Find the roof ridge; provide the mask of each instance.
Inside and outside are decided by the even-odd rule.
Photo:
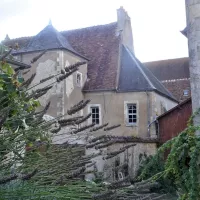
[[[144,64],[151,63],[161,62],[165,61],[168,62],[166,61],[178,60],[185,59],[189,59],[189,57],[181,57],[177,58],[173,58],[167,59],[157,60],[145,62],[141,62]]]
[[[19,37],[10,39],[9,41],[18,40],[24,39],[28,39],[33,37],[35,36],[22,36],[24,37]],[[3,41],[4,41],[4,40],[3,39]]]
[[[58,31],[58,33],[62,33],[60,34],[72,31],[77,31],[85,29],[96,28],[105,26],[117,24],[117,21],[114,21],[116,22],[112,22],[107,24],[102,24],[91,26],[86,27],[78,28],[67,30]],[[25,36],[13,38],[8,41],[18,40],[25,39],[30,39],[35,36],[37,35],[38,34],[30,36]]]
[[[103,24],[91,26],[86,27],[78,28],[67,30],[60,31],[58,32],[63,33],[77,31],[85,29],[86,31],[86,29],[90,29],[94,28],[103,27],[111,25],[117,24],[117,21],[113,22],[107,24]]]

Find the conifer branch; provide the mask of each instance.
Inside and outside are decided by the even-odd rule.
[[[0,57],[0,61],[3,61],[6,57],[10,55],[12,51],[12,47],[8,52],[6,52]]]
[[[28,70],[22,73],[24,75],[30,72],[30,70]]]
[[[32,171],[32,172],[22,176],[21,179],[25,181],[25,180],[29,180],[39,171],[36,169]]]
[[[4,184],[9,183],[9,182],[18,178],[18,175],[14,174],[15,175],[8,176],[1,179],[0,180],[0,184]]]
[[[90,101],[91,100],[88,100],[84,101],[85,102],[79,104],[79,103],[71,107],[67,112],[70,116],[71,115],[79,111],[80,110],[82,110]]]
[[[37,56],[34,57],[31,61],[32,65],[34,63],[48,51],[46,50],[45,50]]]
[[[88,62],[82,61],[84,62],[78,62],[67,67],[65,67],[65,70],[67,73],[74,69],[78,68],[78,67],[87,63]]]
[[[104,128],[104,131],[108,131],[119,127],[122,125],[120,124],[116,125],[110,127]]]
[[[107,126],[109,124],[107,123],[93,128],[89,130],[91,131],[89,132],[93,132],[101,129]]]
[[[87,129],[92,127],[96,125],[94,123],[92,124],[87,125],[75,130],[74,132],[73,130],[71,134],[77,134],[79,132],[83,132],[81,131],[87,130]]]
[[[25,81],[21,84],[20,88],[26,87],[27,88],[32,82],[36,75],[36,73],[35,73],[33,74],[32,74],[30,78]]]
[[[91,117],[91,113],[90,113],[84,117],[83,118],[76,121],[75,124],[79,125],[80,124],[84,122]]]

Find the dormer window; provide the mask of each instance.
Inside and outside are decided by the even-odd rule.
[[[187,90],[183,90],[183,96],[189,96],[189,90],[185,89]]]
[[[83,86],[82,85],[82,73],[78,72],[76,74],[76,85],[79,87]]]

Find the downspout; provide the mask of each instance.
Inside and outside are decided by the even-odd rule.
[[[150,134],[150,99],[149,94],[146,90],[147,100],[147,131],[148,137],[152,136]]]

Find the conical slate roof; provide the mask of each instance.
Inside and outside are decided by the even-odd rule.
[[[35,36],[31,39],[27,46],[23,48],[19,51],[15,52],[16,53],[14,54],[31,52],[45,50],[60,49],[64,49],[76,54],[77,55],[78,55],[85,58],[86,57],[82,56],[74,50],[65,37],[53,27],[51,23],[49,23],[46,27]]]
[[[121,57],[121,61],[120,72],[119,77],[118,92],[139,91],[155,91],[167,97],[176,101],[176,100],[172,95],[162,84],[150,71],[150,70],[143,65],[128,48],[122,45]]]

